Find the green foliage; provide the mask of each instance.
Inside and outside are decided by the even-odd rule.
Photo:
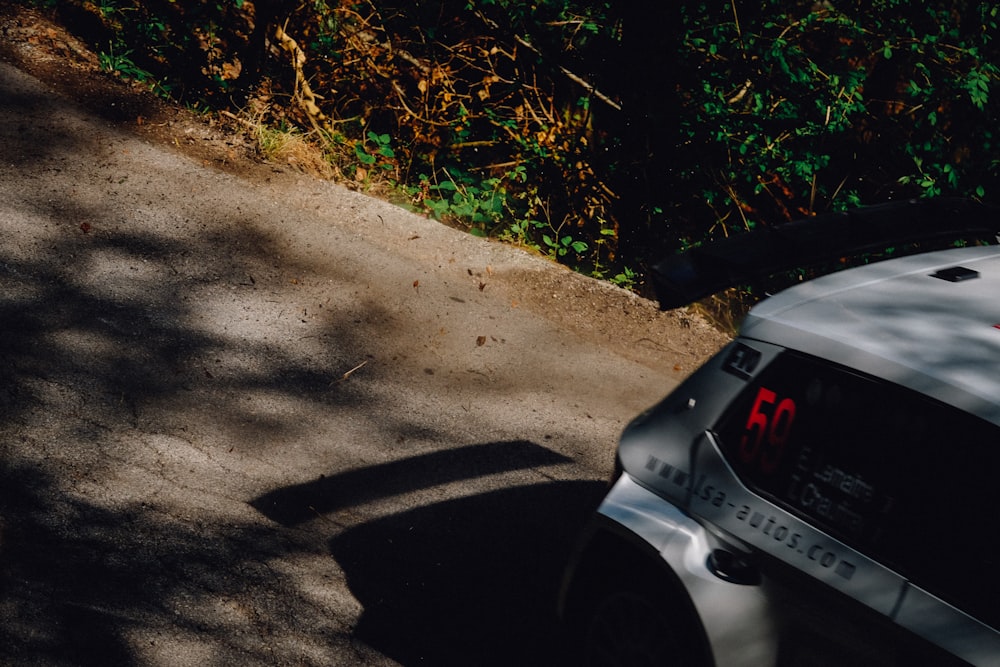
[[[635,271],[625,266],[622,271],[611,277],[609,281],[625,289],[632,290],[637,286],[638,276]]]
[[[551,236],[547,234],[542,234],[542,240],[548,249],[550,254],[559,257],[565,256],[571,250],[578,254],[583,253],[588,247],[586,243],[578,240],[574,240],[573,236],[568,234],[561,236]]]
[[[423,200],[423,206],[438,219],[450,218],[467,225],[472,232],[478,235],[485,235],[503,219],[505,195],[500,179],[490,178],[477,182],[466,175],[443,170],[446,179],[438,183],[426,185],[426,190],[430,195]],[[428,178],[421,176],[421,182],[426,183]]]
[[[688,3],[682,11],[684,26],[681,68],[700,75],[683,80],[680,140],[698,160],[687,160],[678,184],[694,192],[705,209],[700,214],[694,201],[679,207],[693,238],[728,234],[763,222],[772,223],[896,197],[950,194],[981,197],[996,189],[997,165],[994,159],[995,90],[1000,74],[996,50],[997,6],[986,4],[886,0],[811,4],[811,9],[792,11],[789,3],[773,0],[751,7],[743,3]]]
[[[527,205],[528,197],[522,192],[513,194],[510,188],[525,180],[526,167],[518,166],[501,177],[491,177],[480,179],[454,169],[442,170],[443,179],[433,183],[427,175],[421,174],[419,185],[402,187],[412,207],[429,214],[436,219],[450,222],[468,229],[472,234],[485,237],[490,236],[525,247],[558,260],[578,257],[589,250],[588,244],[567,231],[564,225],[554,225],[550,222],[536,219],[534,215],[539,210]]]
[[[618,26],[610,19],[611,2],[584,2],[565,0],[551,0],[529,3],[518,0],[469,0],[464,7],[468,11],[487,13],[496,20],[503,20],[520,34],[531,37],[534,42],[560,52],[584,51],[596,40],[602,37],[614,41],[618,39]]]
[[[312,0],[293,4],[267,0],[95,0],[67,0],[57,9],[97,23],[102,67],[205,106],[254,104],[254,120],[316,138],[338,152],[338,170],[362,184],[391,178],[417,209],[489,236],[517,243],[623,285],[636,287],[655,253],[800,217],[903,197],[960,195],[989,200],[1000,192],[1000,160],[997,155],[998,5],[957,0],[885,0],[790,3],[784,0],[685,1],[665,12],[583,0],[424,0],[408,3],[379,0]],[[651,61],[662,71],[649,92],[667,110],[638,131],[628,124],[644,121],[622,101],[636,102],[636,77],[623,76],[624,68],[648,68]],[[662,40],[633,44],[635,24],[646,12],[675,18]],[[648,202],[620,202],[632,181],[648,180]],[[272,36],[279,25],[301,50],[294,54]],[[670,153],[649,161],[639,148]],[[624,237],[633,256],[620,256]],[[641,173],[645,161],[660,171]],[[317,94],[305,100],[305,85]]]
[[[355,156],[360,164],[366,167],[375,167],[387,171],[392,171],[396,169],[395,159],[396,155],[391,146],[391,137],[387,134],[379,134],[373,131],[367,131],[365,141],[354,141],[354,148]]]
[[[109,43],[106,51],[98,52],[98,63],[101,69],[127,80],[135,81],[143,84],[159,96],[169,99],[171,90],[169,85],[160,82],[151,73],[140,67],[132,60],[132,49],[124,49],[119,43],[117,50],[114,43]]]

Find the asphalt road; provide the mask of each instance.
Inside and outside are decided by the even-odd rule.
[[[559,574],[577,530],[602,492],[617,436],[627,419],[668,391],[694,362],[689,355],[629,355],[630,341],[587,334],[600,312],[585,314],[574,327],[530,304],[566,302],[556,285],[630,308],[635,298],[581,280],[537,256],[467,236],[341,187],[284,171],[252,179],[230,175],[138,138],[102,117],[89,114],[18,70],[0,63],[0,663],[7,665],[468,665],[559,664],[563,652],[552,610]]]

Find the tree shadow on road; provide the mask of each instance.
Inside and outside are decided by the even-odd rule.
[[[393,318],[396,303],[368,292],[371,258],[343,257],[333,265],[317,253],[307,254],[278,232],[299,214],[254,197],[250,188],[153,153],[138,162],[121,157],[146,150],[71,113],[69,104],[0,74],[0,135],[11,158],[0,166],[0,498],[0,663],[15,665],[319,665],[387,662],[367,644],[402,662],[485,664],[544,662],[556,654],[552,610],[559,573],[576,531],[599,494],[601,483],[557,482],[509,488],[509,479],[543,479],[545,469],[571,460],[528,441],[452,447],[473,437],[435,431],[458,427],[495,432],[465,412],[444,428],[427,406],[413,404],[450,381],[444,372],[410,392],[396,379],[420,367],[421,345],[392,346],[379,341],[395,333],[411,337],[406,318]],[[395,376],[374,362],[347,382],[347,371],[378,353],[404,369]],[[308,520],[340,509],[353,516],[333,533]],[[476,478],[495,491],[458,499],[439,492],[469,493],[464,482]],[[387,516],[364,509],[394,497],[407,508]],[[348,237],[331,225],[321,236],[330,245]],[[320,482],[299,485],[318,466],[329,474]],[[353,595],[365,607],[359,626]],[[359,460],[390,461],[357,469]]]
[[[269,645],[273,640],[251,618],[254,598],[289,599],[289,609],[268,619],[269,632],[275,632],[281,620],[295,616],[294,598],[287,595],[288,582],[267,568],[266,563],[295,549],[285,538],[262,525],[198,526],[140,503],[116,509],[103,508],[82,499],[59,497],[58,483],[38,467],[0,465],[0,527],[0,576],[3,583],[0,601],[0,658],[6,665],[67,665],[120,666],[148,664],[167,658],[174,664],[224,664],[239,655],[243,664],[268,664]],[[189,652],[176,650],[191,643],[190,637],[199,637],[202,644]]]
[[[204,305],[205,297],[220,294],[254,305],[273,299],[273,313],[285,307],[281,271],[302,271],[290,257],[276,270],[267,236],[233,223],[227,245],[198,235],[185,239],[103,225],[87,209],[61,198],[62,217],[45,212],[15,218],[0,209],[0,222],[10,241],[0,248],[0,662],[6,665],[280,664],[273,651],[306,636],[313,655],[352,657],[351,639],[323,611],[296,597],[296,577],[272,569],[270,563],[303,551],[300,543],[260,519],[238,499],[243,472],[234,473],[260,451],[297,440],[308,427],[288,405],[317,405],[330,412],[350,411],[369,399],[352,384],[332,383],[363,346],[332,316],[306,332],[324,337],[321,353],[301,354],[283,340],[272,342],[224,330],[236,324]],[[32,236],[30,226],[57,228],[41,242]],[[226,253],[230,243],[246,248],[238,258]],[[81,219],[95,221],[89,233],[74,226]],[[323,656],[296,664],[328,664]],[[353,317],[353,304],[344,304],[345,318]]]

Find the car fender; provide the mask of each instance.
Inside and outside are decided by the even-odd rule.
[[[650,546],[681,583],[696,611],[713,652],[713,659],[716,664],[757,666],[774,664],[778,655],[776,623],[767,599],[759,586],[725,580],[710,567],[712,553],[723,547],[718,539],[680,509],[636,482],[626,473],[615,484],[598,509],[599,515],[625,528],[637,539]]]

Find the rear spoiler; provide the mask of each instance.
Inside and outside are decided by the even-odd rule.
[[[686,305],[733,286],[749,284],[779,273],[799,268],[807,268],[848,256],[885,249],[891,246],[921,241],[970,239],[998,241],[1000,232],[1000,209],[962,198],[939,198],[935,199],[900,201],[805,219],[738,235],[668,257],[652,267],[652,279],[660,307],[665,310]]]

